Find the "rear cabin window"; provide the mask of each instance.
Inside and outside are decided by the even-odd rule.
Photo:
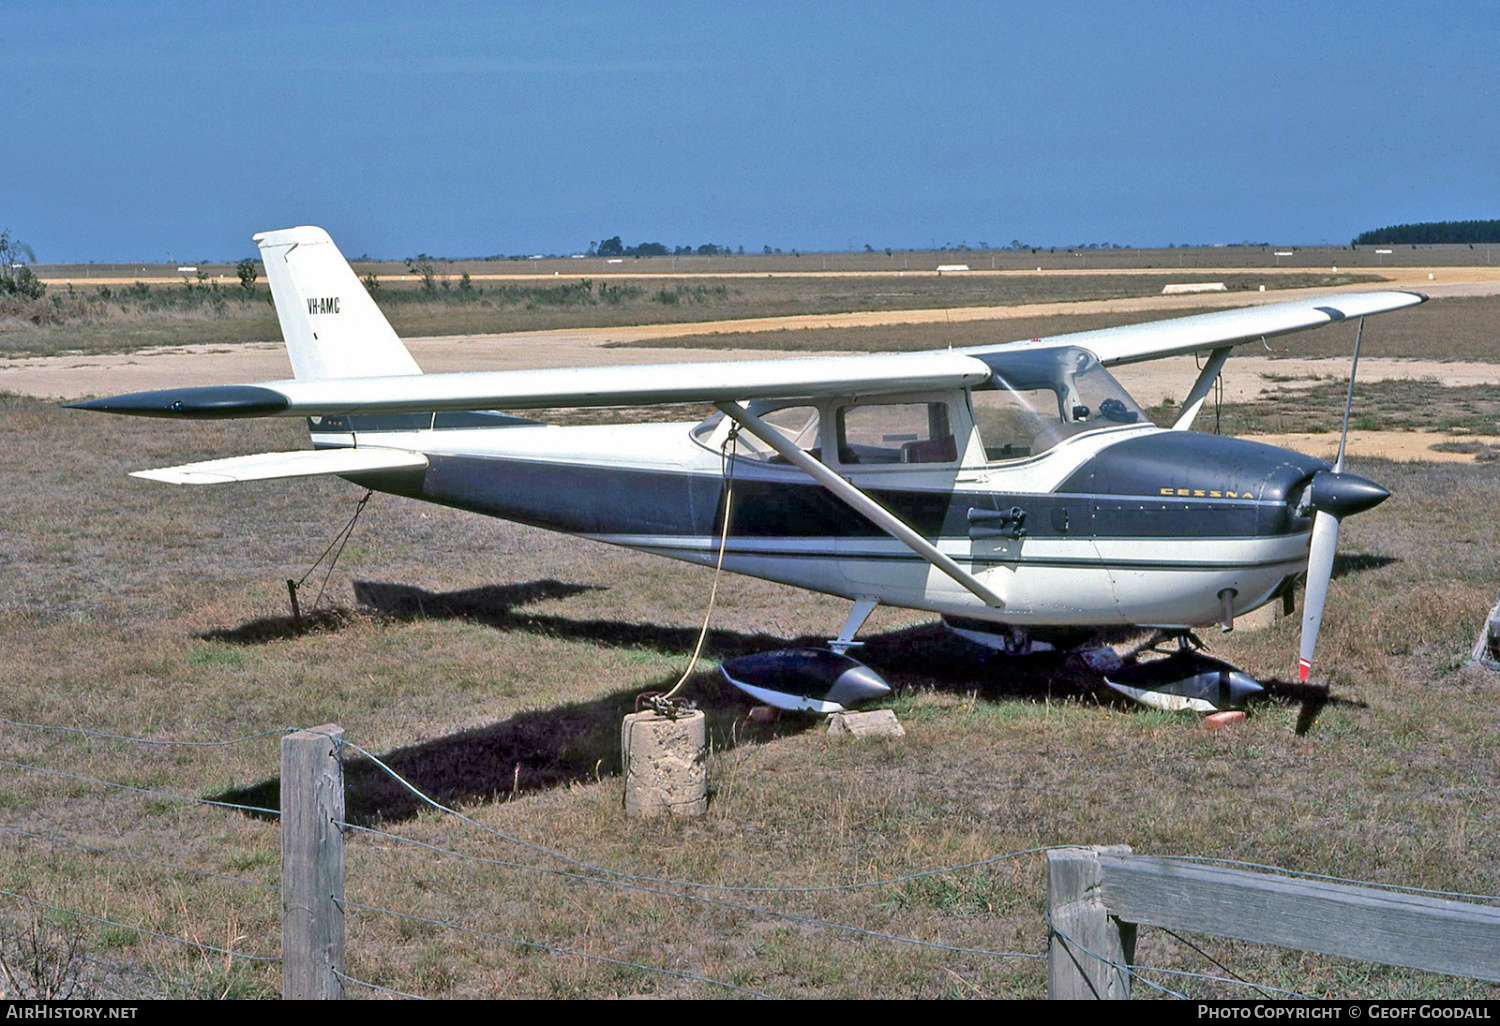
[[[817,408],[810,406],[783,407],[760,415],[761,419],[784,437],[816,459],[821,459],[820,438],[820,420]],[[741,429],[736,440],[736,451],[741,456],[770,463],[788,463],[784,457],[748,432]]]
[[[947,463],[956,461],[958,455],[948,403],[927,403],[873,404],[841,407],[837,414],[837,440],[840,463],[860,465]]]

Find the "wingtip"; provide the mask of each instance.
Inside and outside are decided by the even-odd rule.
[[[65,404],[65,408],[138,416],[195,419],[227,419],[278,415],[289,408],[290,400],[280,392],[260,386],[244,385],[231,385],[171,389],[97,398]]]

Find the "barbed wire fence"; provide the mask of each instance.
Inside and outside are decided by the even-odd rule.
[[[19,890],[0,888],[0,901],[36,916],[35,922],[88,923],[161,950],[174,950],[201,966],[211,957],[226,969],[211,980],[182,960],[169,967],[141,958],[123,961],[75,951],[74,986],[87,965],[89,987],[102,996],[222,997],[232,989],[231,967],[280,968],[286,995],[344,997],[348,989],[371,996],[408,999],[428,997],[394,985],[398,981],[364,979],[347,972],[343,959],[345,919],[405,924],[519,951],[564,958],[694,986],[702,992],[763,998],[797,996],[698,971],[692,964],[664,965],[507,933],[492,926],[347,898],[343,892],[343,838],[363,836],[381,857],[399,857],[402,853],[547,877],[573,887],[645,895],[698,908],[791,924],[811,936],[825,935],[983,960],[1044,962],[1055,946],[1123,974],[1161,996],[1185,999],[1190,995],[1161,981],[1196,982],[1254,997],[1305,998],[1299,991],[1251,981],[1176,932],[1164,931],[1222,971],[1222,975],[1123,961],[1089,947],[1046,916],[1048,951],[1017,951],[959,944],[864,926],[767,904],[772,898],[803,899],[888,891],[926,880],[954,876],[1067,849],[1073,846],[1038,846],[894,876],[847,883],[812,883],[782,886],[709,882],[623,871],[509,834],[437,801],[335,727],[272,729],[223,740],[179,740],[143,737],[1,718],[0,726],[149,746],[212,750],[275,737],[282,739],[281,808],[218,800],[10,759],[0,759],[0,767],[120,794],[278,820],[282,843],[279,883],[256,880],[27,827],[0,824],[0,840],[73,852],[82,858],[157,870],[170,878],[191,877],[266,898],[280,893],[281,946],[275,951],[236,947],[242,936],[217,945],[197,936],[154,928]],[[447,847],[349,820],[343,813],[343,762],[353,754],[385,774],[435,813],[525,853],[522,859],[506,859]],[[1378,888],[1391,892],[1498,905],[1500,896],[1397,886],[1188,854],[1162,857],[1186,864],[1212,863],[1265,870],[1313,880]],[[291,806],[325,809],[336,798],[336,813],[312,820],[318,836],[313,858],[287,858],[296,848]],[[0,964],[37,940],[36,926],[29,932],[0,928]],[[300,746],[324,761],[323,770],[336,775],[335,785],[300,771],[288,752]],[[293,941],[288,924],[312,909],[310,943]],[[312,899],[296,898],[289,889],[297,878],[313,887]]]
[[[8,996],[60,997],[60,988],[112,997],[223,997],[234,991],[233,968],[211,975],[201,971],[210,959],[227,967],[276,965],[280,954],[242,949],[231,936],[228,943],[213,943],[190,929],[179,932],[129,921],[105,908],[79,908],[71,887],[63,895],[35,893],[49,888],[19,867],[11,887],[0,887],[0,905],[29,920],[24,930],[0,929],[0,964]],[[277,884],[144,855],[125,846],[95,843],[64,835],[72,830],[50,830],[0,823],[0,839],[13,849],[45,849],[49,864],[62,865],[61,880],[90,869],[59,863],[65,853],[89,863],[99,862],[107,888],[129,886],[119,879],[122,867],[153,872],[148,885],[164,893],[181,893],[180,881],[189,877],[224,885],[228,891],[246,891],[269,912]],[[156,804],[243,812],[274,819],[280,814],[274,808],[213,799],[10,758],[0,758],[0,766],[15,783],[23,774],[73,786],[69,794],[103,793]],[[161,748],[221,750],[290,732],[290,728],[268,730],[234,738],[203,741],[153,738],[0,717],[0,727],[47,736],[69,735],[82,741]],[[112,820],[139,841],[143,820],[138,808],[108,809],[100,820]],[[40,964],[53,954],[41,950],[44,943],[61,951],[71,965],[52,968],[52,978],[38,982]],[[99,946],[130,952],[131,958],[108,958],[88,949]],[[104,945],[76,945],[87,928],[106,939]]]

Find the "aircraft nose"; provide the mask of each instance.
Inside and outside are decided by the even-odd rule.
[[[1321,511],[1340,519],[1373,508],[1390,496],[1390,492],[1379,484],[1354,474],[1323,469],[1312,476],[1299,503],[1299,511]]]

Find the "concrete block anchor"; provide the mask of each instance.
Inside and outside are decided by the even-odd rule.
[[[1471,654],[1471,660],[1492,669],[1500,670],[1500,600],[1492,607],[1480,632]]]
[[[850,735],[864,737],[905,737],[905,732],[894,712],[888,708],[866,712],[841,712],[830,715],[828,719],[827,732],[833,735]]]
[[[650,710],[626,715],[622,725],[622,753],[624,784],[624,807],[627,815],[636,818],[702,815],[707,809],[707,760],[706,717],[700,709],[673,718]]]

